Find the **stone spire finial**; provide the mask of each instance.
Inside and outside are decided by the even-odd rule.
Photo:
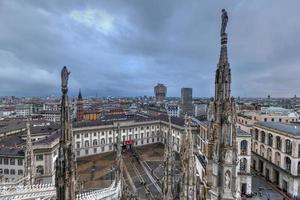
[[[75,193],[76,195],[76,166],[74,150],[73,145],[72,129],[69,109],[68,96],[67,94],[68,90],[68,79],[70,72],[64,66],[61,72],[62,91],[61,110],[61,124],[60,133],[59,150],[58,157],[56,161],[56,172],[55,176],[56,180],[55,184],[56,188],[56,195],[57,199],[62,200],[72,200],[76,198]]]
[[[32,143],[31,137],[30,124],[29,118],[26,123],[27,135],[26,141],[25,158],[25,172],[24,174],[26,178],[27,176],[26,183],[24,184],[32,185],[34,184],[35,170],[34,163],[34,159]]]
[[[171,122],[171,118],[169,115],[168,123],[169,127],[168,131],[166,135],[165,141],[164,158],[164,168],[163,187],[163,200],[173,200],[174,178],[174,157],[173,152],[174,144],[172,141],[172,135]]]
[[[64,66],[61,72],[61,86],[62,92],[63,94],[67,93],[68,89],[68,80],[70,73],[67,69],[67,68],[68,67]]]
[[[117,160],[116,177],[116,184],[118,184],[118,182],[122,179],[123,173],[123,164],[122,155],[121,140],[122,136],[121,132],[120,123],[118,123],[117,126],[117,131],[118,133],[116,145],[117,156]]]
[[[222,16],[221,37],[221,46],[219,62],[217,67],[215,81],[215,99],[229,99],[231,94],[231,71],[230,66],[228,61],[227,44],[227,36],[226,29],[228,21],[228,17],[227,13],[224,8],[222,11]]]

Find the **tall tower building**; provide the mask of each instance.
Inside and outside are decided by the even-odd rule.
[[[182,88],[181,91],[181,103],[182,115],[184,115],[193,116],[193,112],[192,95],[192,88]]]
[[[83,100],[82,96],[81,89],[79,89],[79,92],[76,105],[76,117],[77,121],[82,121],[83,119]]]
[[[156,102],[161,103],[165,100],[167,92],[167,89],[165,85],[158,83],[154,88],[155,98],[156,96]]]
[[[234,100],[231,96],[231,72],[227,54],[227,33],[225,32],[228,20],[227,12],[223,8],[222,13],[221,42],[221,49],[219,62],[217,66],[215,81],[215,98],[211,100],[209,107],[208,116],[209,124],[208,128],[209,134],[209,150],[207,170],[208,174],[208,183],[211,187],[210,194],[212,200],[223,199],[221,200],[240,199],[239,188],[239,184],[237,184],[237,166],[238,162],[237,153],[236,126],[236,113]]]
[[[68,94],[67,96],[68,88],[68,79],[70,72],[64,66],[61,72],[62,87],[61,85],[62,92],[61,111],[61,126],[60,131],[61,131],[59,143],[59,148],[58,157],[56,161],[56,172],[55,176],[56,196],[58,200],[72,200],[76,199],[75,192],[76,194],[76,166],[74,150],[72,143],[72,135],[70,115],[70,109],[68,101]]]

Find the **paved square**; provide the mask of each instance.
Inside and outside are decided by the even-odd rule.
[[[260,176],[253,175],[252,178],[252,192],[258,194],[252,199],[268,200],[268,196],[269,198],[269,200],[283,200],[284,196],[277,191],[277,189],[273,188],[270,184],[265,181],[263,177],[258,177]]]

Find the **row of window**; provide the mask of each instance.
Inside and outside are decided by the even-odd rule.
[[[16,159],[17,161],[17,165],[22,166],[23,164],[23,159],[8,158],[0,158],[0,164],[9,165],[15,165],[16,163]]]
[[[148,130],[151,128],[148,126],[146,127],[140,127],[140,130],[145,130],[143,129]],[[128,131],[131,132],[134,130],[136,131],[139,129],[137,128],[129,128]],[[86,138],[89,137],[89,133],[85,133],[84,137]],[[102,131],[101,134],[101,136],[104,136],[106,132]],[[98,132],[94,132],[93,135],[94,136],[96,137]],[[78,139],[80,138],[80,134],[77,134],[76,137]],[[112,133],[112,131],[110,130],[108,132],[110,136]],[[125,133],[126,131],[126,129],[122,129],[123,130],[121,132]],[[154,126],[152,126],[152,129],[154,129]],[[159,128],[158,124],[157,127],[158,128]],[[118,129],[116,132],[118,133]]]
[[[89,149],[85,149],[85,155],[89,155]],[[93,152],[94,154],[98,153],[97,150],[97,148],[93,148]],[[113,147],[112,145],[109,145],[109,151],[112,151]],[[105,151],[105,147],[103,147],[105,146],[101,147],[101,151],[99,152],[103,152]],[[147,145],[150,141],[148,138],[146,141],[146,143]],[[80,151],[77,151],[77,156],[80,156]],[[152,143],[155,142],[155,139],[153,138],[151,139]],[[141,145],[145,144],[144,143],[144,140],[141,140]],[[136,145],[138,144],[136,140],[135,145]],[[159,141],[159,138],[157,138],[157,141]],[[179,150],[178,146],[177,149],[178,150]],[[178,141],[179,143],[179,140]]]
[[[275,157],[273,161],[272,158],[272,149],[270,148],[267,149],[266,159],[280,167],[281,167],[281,154],[279,152],[275,152]],[[284,159],[284,164],[283,168],[288,171],[291,172],[291,160],[287,155]],[[260,145],[260,152],[259,152],[262,157],[265,157],[265,149],[264,145]],[[298,162],[298,174],[300,174],[300,162]],[[257,154],[257,144],[255,141],[254,146],[256,152]]]
[[[266,144],[271,147],[273,147],[273,135],[270,133],[268,133],[267,137],[266,134],[264,131],[261,131],[260,138],[259,137],[259,132],[256,128],[255,131],[255,140],[257,140],[261,142],[262,143]],[[287,139],[285,139],[285,148],[284,150],[286,154],[292,155],[293,146],[291,140]],[[284,141],[284,139],[280,139],[282,138],[280,136],[276,136],[275,140],[276,144],[275,148],[281,151],[283,151],[282,146],[282,141]],[[299,143],[298,150],[298,156],[300,159],[300,145]],[[269,140],[266,140],[267,139]]]
[[[130,134],[128,139],[130,140],[134,139],[138,139],[140,137],[138,137],[139,135],[137,134],[136,133],[134,138],[132,138],[132,134],[131,136]],[[84,147],[88,147],[90,146],[90,142],[91,141],[87,140],[85,141],[84,142]],[[106,143],[106,141],[103,137],[100,141],[100,145],[105,145]],[[98,141],[99,140],[95,139],[93,141],[93,146],[97,146],[98,145]],[[109,137],[108,140],[108,144],[112,144],[113,143],[112,138],[113,137]],[[80,146],[81,142],[76,142],[76,147],[79,148],[80,148]],[[126,136],[122,136],[122,141],[126,141]],[[151,136],[151,137],[155,137],[154,132],[153,130]],[[144,134],[142,132],[141,134],[141,138],[144,138]],[[148,139],[150,135],[148,131],[147,133],[147,137]],[[116,139],[117,141],[117,136]]]
[[[15,169],[9,169],[11,170],[7,169],[4,169],[4,171],[1,167],[0,170],[0,174],[6,174],[6,175],[10,174],[11,175],[15,175],[16,173]],[[18,170],[17,173],[19,175],[23,175],[23,170]]]
[[[278,120],[278,122],[282,122],[283,121],[280,117]],[[294,119],[291,119],[292,122],[296,122],[298,120]],[[267,122],[269,120],[266,118],[264,118],[264,122]],[[275,122],[275,119],[273,118],[271,118],[271,122]],[[286,118],[285,123],[288,123],[290,121],[287,119]]]

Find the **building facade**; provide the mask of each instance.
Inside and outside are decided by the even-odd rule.
[[[279,123],[280,122],[257,122],[254,126],[254,131],[252,137],[252,168],[265,178],[267,180],[271,182],[292,197],[300,197],[300,178],[299,180],[300,172],[300,127],[295,125]]]
[[[194,112],[193,112],[192,95],[192,88],[182,88],[181,91],[181,109],[182,115],[183,117],[186,113],[189,116],[193,116]]]
[[[161,103],[165,100],[167,92],[167,87],[164,85],[159,83],[154,87],[154,91],[156,100],[157,103]]]

